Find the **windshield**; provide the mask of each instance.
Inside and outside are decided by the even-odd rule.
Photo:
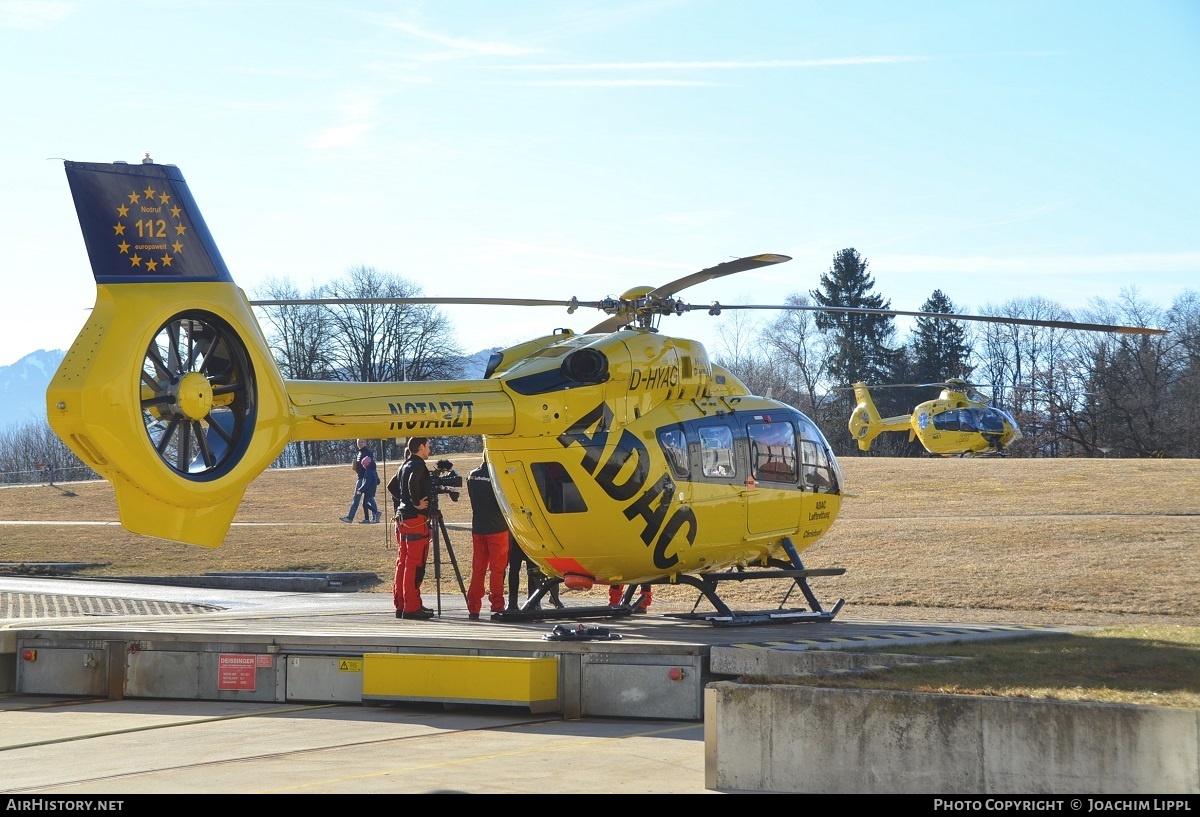
[[[815,424],[805,416],[798,412],[794,415],[800,439],[802,467],[802,486],[818,493],[838,493],[842,490],[843,479],[836,459],[832,456],[829,444]]]

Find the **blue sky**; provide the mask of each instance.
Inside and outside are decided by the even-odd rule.
[[[1135,286],[1140,297],[1164,307],[1200,279],[1200,3],[1188,0],[1009,2],[804,2],[800,0],[441,0],[437,2],[89,2],[0,0],[0,96],[4,112],[0,221],[7,295],[0,303],[1,366],[37,349],[69,347],[94,299],[94,286],[60,160],[137,162],[144,153],[181,168],[237,282],[252,295],[267,279],[289,277],[302,289],[364,264],[414,280],[430,295],[596,300],[642,284],[656,285],[734,257],[771,251],[795,257],[788,263],[698,286],[682,293],[692,303],[773,303],[814,288],[837,250],[854,246],[868,260],[879,291],[897,309],[916,309],[937,288],[966,312],[1036,295],[1076,310]],[[447,308],[467,352],[522,340],[563,325],[584,331],[603,316],[544,308]],[[702,313],[677,319],[668,330],[717,346],[716,320]]]

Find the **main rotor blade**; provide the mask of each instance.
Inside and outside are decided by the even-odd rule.
[[[853,314],[907,316],[934,318],[948,320],[960,320],[1034,326],[1139,335],[1150,335],[1167,334],[1168,330],[1153,328],[1088,323],[1082,322],[955,314],[929,312],[829,306],[775,305],[728,305],[715,303],[707,307],[710,314],[718,314],[723,310],[738,309],[781,310],[848,313]],[[686,306],[685,311],[706,308],[700,305]]]
[[[946,382],[940,382],[934,383],[904,383],[871,385],[865,384],[868,389],[872,391],[895,388],[939,388],[944,389],[953,388],[960,384],[953,384]],[[992,387],[989,385],[983,385],[977,386],[976,384],[962,383],[963,388],[967,390],[976,390],[983,387]],[[844,390],[852,390],[854,386],[835,387]]]
[[[709,280],[748,270],[785,262],[791,260],[790,256],[778,254],[764,253],[722,263],[688,275],[658,287],[644,296],[648,303],[667,298],[684,289]],[[634,321],[638,315],[631,312],[614,315],[588,330],[585,334],[595,334],[612,332],[625,326]]]
[[[606,334],[617,330],[627,325],[635,320],[637,316],[632,313],[625,313],[612,316],[587,330],[584,334]]]
[[[581,302],[576,299],[566,300],[499,298],[419,297],[396,297],[392,298],[311,298],[250,300],[250,306],[325,305],[357,305],[361,304],[384,305],[417,304],[456,305],[542,306],[554,306],[570,308],[579,307],[587,307],[600,308],[600,302]]]
[[[661,286],[649,293],[647,297],[656,298],[667,297],[696,284],[735,273],[780,263],[791,260],[790,256],[766,253],[725,262],[691,274]]]

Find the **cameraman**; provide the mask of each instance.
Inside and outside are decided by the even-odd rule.
[[[429,437],[409,437],[406,447],[407,455],[404,463],[389,483],[388,488],[397,508],[396,531],[398,546],[397,566],[394,580],[393,599],[397,618],[420,620],[427,620],[433,617],[433,611],[423,606],[419,586],[427,556],[431,537],[431,478],[425,462],[431,451]]]

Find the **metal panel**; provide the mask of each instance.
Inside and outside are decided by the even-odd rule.
[[[559,701],[557,656],[535,658],[468,655],[434,655],[369,653],[364,655],[363,701],[432,701],[527,706],[535,713],[558,711]]]
[[[362,656],[347,657],[305,656],[286,656],[286,688],[285,699],[289,701],[313,701],[362,702],[363,662]]]
[[[141,650],[129,652],[126,659],[125,694],[130,697],[163,698],[200,698],[199,674],[200,654],[196,652]]]
[[[205,652],[200,655],[200,694],[206,700],[264,701],[284,701],[284,661],[282,656],[276,653],[255,653],[242,650],[231,650],[227,652]],[[222,656],[242,658],[255,661],[255,665],[248,673],[247,686],[239,688],[223,688],[220,681],[223,670]]]
[[[693,720],[703,719],[703,679],[700,656],[676,656],[672,662],[671,657],[594,655],[583,657],[582,716],[636,717]]]
[[[108,689],[107,662],[106,651],[101,647],[89,649],[36,648],[36,656],[30,661],[21,656],[24,648],[18,645],[16,691],[27,694],[72,695],[106,697]]]

